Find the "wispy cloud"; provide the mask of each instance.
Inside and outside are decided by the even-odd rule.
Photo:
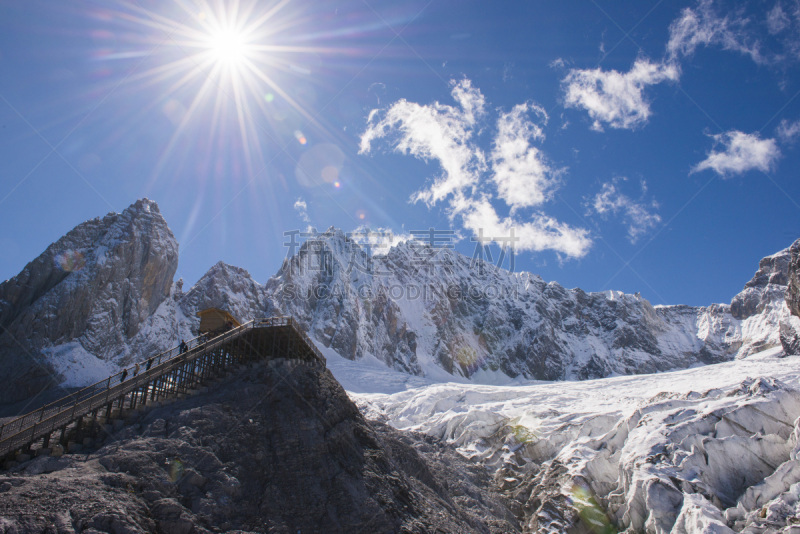
[[[358,227],[352,232],[348,233],[348,237],[354,242],[360,245],[374,256],[387,254],[391,248],[403,242],[414,240],[414,236],[409,233],[396,233],[390,229],[381,227],[375,228],[371,228],[363,225]]]
[[[302,198],[298,198],[293,205],[294,210],[297,212],[302,221],[306,223],[310,224],[310,219],[308,215],[307,208],[307,204]]]
[[[464,204],[458,208],[464,223],[464,227],[476,234],[481,233],[501,246],[513,245],[516,250],[531,251],[552,250],[572,258],[580,258],[587,253],[592,243],[587,230],[570,226],[542,213],[536,213],[524,220],[517,218],[500,216],[487,195],[484,197],[470,200],[460,199]],[[509,241],[513,235],[515,242]]]
[[[765,172],[769,172],[781,154],[775,139],[761,139],[757,133],[748,134],[735,130],[712,136],[716,145],[721,146],[722,150],[712,150],[705,159],[692,168],[692,173],[710,169],[723,177],[727,177],[734,174],[739,174],[755,169]]]
[[[791,122],[783,118],[776,131],[777,135],[781,142],[787,144],[793,143],[800,134],[800,120]]]
[[[767,26],[770,33],[774,35],[779,34],[791,26],[791,20],[784,10],[780,3],[776,3],[767,15]]]
[[[361,138],[360,153],[367,154],[378,140],[385,138],[393,151],[414,156],[425,161],[436,160],[443,171],[432,183],[412,194],[411,199],[432,206],[446,201],[451,220],[460,219],[466,229],[490,237],[500,245],[507,245],[513,228],[518,249],[531,251],[552,250],[570,257],[582,257],[590,249],[591,241],[587,230],[573,227],[540,213],[521,215],[519,210],[540,205],[550,199],[557,186],[561,170],[553,167],[533,143],[544,140],[542,128],[531,116],[546,124],[547,115],[542,108],[532,103],[519,104],[508,113],[500,113],[489,158],[474,140],[486,112],[485,97],[466,79],[451,82],[451,94],[458,106],[439,104],[422,105],[400,100],[384,111],[375,110],[370,113],[366,129]],[[510,208],[508,216],[501,216],[497,211],[498,197]]]
[[[672,59],[693,54],[698,46],[718,45],[727,50],[739,52],[749,56],[755,61],[760,63],[764,61],[759,49],[760,45],[748,30],[749,19],[738,12],[733,12],[723,15],[712,0],[700,0],[695,8],[686,8],[681,12],[681,16],[670,25],[670,36],[667,46],[667,54]]]
[[[675,62],[680,57],[690,56],[700,46],[718,46],[725,50],[741,53],[759,64],[776,64],[800,59],[800,7],[796,2],[787,2],[789,13],[784,8],[784,2],[744,1],[732,3],[715,0],[699,0],[694,7],[685,8],[680,15],[670,26],[670,37],[667,46],[668,57]],[[769,42],[764,42],[765,33],[770,35]]]
[[[627,227],[628,240],[634,245],[641,236],[659,225],[662,219],[656,211],[659,207],[656,201],[645,202],[635,200],[619,191],[618,187],[621,181],[625,181],[625,178],[617,178],[603,185],[600,191],[593,197],[587,200],[586,204],[588,214],[597,214],[604,217],[611,215],[622,217],[624,223]],[[647,193],[646,183],[642,181],[642,197]]]
[[[655,61],[640,57],[627,72],[600,69],[570,69],[562,81],[565,107],[584,109],[593,120],[592,129],[602,131],[605,125],[620,129],[633,129],[645,125],[651,114],[650,104],[645,95],[646,87],[666,82],[677,82],[681,75],[681,64],[701,46],[716,46],[726,50],[743,54],[759,64],[775,65],[800,59],[800,3],[796,0],[787,14],[780,0],[773,3],[771,8],[765,8],[763,1],[744,1],[733,4],[714,0],[698,0],[694,6],[685,8],[669,27],[669,37],[663,59]],[[549,64],[554,68],[563,69],[566,63],[560,58]],[[760,40],[768,32],[771,36],[770,46],[765,46]]]
[[[601,132],[605,123],[614,128],[633,129],[646,123],[651,113],[650,106],[644,94],[645,87],[667,81],[677,81],[680,75],[678,67],[672,64],[652,62],[646,59],[638,59],[629,71],[624,73],[614,70],[605,71],[599,68],[582,70],[573,68],[563,80],[564,94],[564,103],[568,107],[585,109],[594,120],[592,128]]]

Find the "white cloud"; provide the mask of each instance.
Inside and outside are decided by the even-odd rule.
[[[453,82],[452,96],[461,106],[456,107],[434,103],[425,107],[402,99],[391,106],[383,118],[378,119],[378,110],[373,110],[369,115],[368,126],[361,138],[360,153],[368,154],[374,141],[394,133],[400,134],[393,141],[394,151],[414,156],[425,161],[438,160],[443,170],[443,175],[435,179],[429,188],[419,191],[414,199],[423,201],[431,207],[448,196],[464,188],[477,185],[479,175],[485,168],[485,158],[482,152],[470,143],[477,117],[483,114],[485,102],[482,93],[472,87],[469,80],[464,79],[459,82]]]
[[[487,197],[472,199],[462,213],[464,227],[476,234],[481,234],[502,246],[511,245],[511,236],[518,238],[512,246],[517,250],[535,251],[552,250],[570,257],[577,258],[586,254],[592,244],[588,230],[569,226],[543,214],[536,214],[527,221],[523,222],[509,217],[501,218]]]
[[[681,16],[670,25],[670,37],[667,47],[667,52],[670,58],[675,59],[680,55],[685,56],[692,55],[698,46],[718,45],[727,50],[736,51],[749,56],[758,63],[764,62],[758,40],[754,38],[748,28],[750,22],[748,18],[735,12],[729,13],[724,16],[719,13],[714,4],[714,0],[700,0],[695,8],[686,8],[682,11]]]
[[[515,106],[509,113],[502,113],[497,122],[497,131],[491,156],[492,168],[494,172],[492,177],[497,187],[499,196],[514,210],[521,208],[537,206],[550,199],[559,182],[560,169],[554,169],[542,152],[537,148],[531,145],[531,141],[541,141],[545,138],[542,128],[527,118],[532,113],[536,115],[546,124],[548,117],[544,109],[532,103],[525,103]]]
[[[307,212],[307,204],[302,198],[298,198],[293,205],[293,207],[303,221],[310,224],[310,219]]]
[[[387,254],[391,248],[403,242],[414,240],[414,236],[408,233],[396,234],[391,229],[379,227],[377,228],[371,228],[363,225],[358,227],[352,232],[348,233],[348,237],[354,242],[369,250],[372,256]]]
[[[783,118],[776,131],[778,138],[784,143],[792,143],[800,134],[800,120],[791,122]]]
[[[651,113],[649,105],[643,94],[645,87],[667,81],[677,81],[680,74],[678,67],[673,64],[651,62],[645,59],[638,59],[627,73],[621,73],[615,70],[605,71],[599,68],[582,70],[572,69],[563,80],[566,107],[584,108],[594,120],[593,129],[601,131],[604,122],[614,128],[632,129],[646,123]]]
[[[619,178],[610,182],[603,184],[601,191],[594,196],[587,204],[588,212],[605,216],[609,214],[622,217],[627,227],[629,241],[633,244],[643,235],[660,224],[662,218],[655,211],[659,205],[654,201],[647,203],[635,201],[618,190]],[[647,193],[646,184],[642,181],[642,194]]]
[[[761,139],[757,133],[747,134],[736,130],[712,136],[716,144],[722,144],[724,151],[711,151],[705,159],[692,168],[691,172],[699,172],[710,168],[723,177],[733,174],[739,174],[753,169],[757,169],[767,173],[781,154],[775,139]]]
[[[501,113],[489,159],[472,137],[480,131],[479,120],[486,115],[484,96],[465,79],[452,83],[451,95],[459,106],[451,106],[438,103],[423,105],[400,100],[383,113],[376,110],[370,113],[366,129],[361,138],[360,153],[367,154],[378,140],[386,138],[393,151],[425,160],[438,162],[443,171],[431,184],[412,194],[411,201],[424,201],[429,207],[446,200],[451,221],[459,217],[465,228],[494,238],[501,246],[514,228],[519,241],[515,244],[518,250],[540,251],[548,249],[572,257],[581,257],[588,252],[592,243],[587,230],[572,227],[540,213],[524,217],[519,214],[520,209],[539,205],[550,199],[558,183],[560,169],[554,169],[538,148],[532,146],[531,142],[544,140],[542,127],[530,120],[531,113],[546,122],[547,116],[543,109],[531,103],[520,104],[507,113]],[[488,192],[488,185],[494,185],[498,196],[510,207],[509,217],[501,217],[492,203],[495,194]]]

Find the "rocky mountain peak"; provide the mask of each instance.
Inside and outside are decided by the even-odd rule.
[[[793,315],[800,317],[800,238],[791,245],[789,249],[789,260],[787,282],[787,290],[785,299],[787,304]]]
[[[788,269],[792,256],[790,247],[779,252],[761,259],[759,263],[759,267],[753,278],[745,284],[745,287],[763,287],[770,284],[786,285],[788,280]]]
[[[750,281],[746,283],[744,289],[732,299],[730,309],[733,317],[739,319],[746,319],[764,310],[765,306],[776,299],[776,295],[785,293],[789,277],[789,266],[791,259],[791,249],[787,248],[779,252],[761,259],[758,270]]]
[[[147,353],[163,350],[197,331],[197,311],[210,307],[223,308],[242,321],[269,315],[292,315],[316,342],[351,360],[374,358],[405,373],[448,379],[455,376],[478,382],[497,382],[516,378],[556,380],[597,378],[610,375],[653,372],[738,358],[779,343],[777,325],[788,312],[784,303],[790,256],[788,249],[763,259],[755,276],[730,305],[653,307],[641,297],[616,291],[593,293],[563,287],[531,273],[508,271],[509,258],[464,255],[447,246],[432,246],[424,240],[410,240],[390,246],[376,233],[346,233],[332,226],[322,233],[297,234],[281,269],[264,284],[258,284],[246,270],[219,261],[188,291],[170,291],[177,264],[177,244],[154,202],[142,198],[121,213],[82,223],[46,251],[13,280],[0,285],[0,323],[30,343],[24,349],[48,361],[74,360],[77,355],[107,364],[144,357]],[[7,337],[0,358],[14,359],[13,340]]]
[[[82,350],[104,359],[110,359],[127,351],[127,344],[138,332],[142,325],[169,295],[178,261],[178,244],[154,201],[142,198],[120,213],[114,213],[82,223],[51,245],[16,276],[0,285],[0,323],[4,329],[0,342],[0,364],[13,359],[15,367],[41,367],[47,358],[49,347],[76,341]]]
[[[219,261],[181,298],[180,305],[184,315],[192,324],[192,329],[195,330],[200,321],[195,317],[197,311],[212,307],[226,310],[239,320],[243,322],[265,315],[263,286],[254,280],[247,270]]]
[[[791,316],[782,321],[780,327],[780,338],[785,354],[790,355],[796,355],[800,354],[800,238],[788,248],[790,258],[788,268],[787,285],[784,299],[791,314]]]

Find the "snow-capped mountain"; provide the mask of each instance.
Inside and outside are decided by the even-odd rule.
[[[312,235],[265,285],[255,281],[245,270],[218,262],[188,291],[172,281],[177,265],[178,245],[154,202],[141,199],[123,212],[82,224],[50,247],[15,278],[0,284],[0,322],[4,329],[0,360],[21,377],[19,389],[4,392],[4,401],[20,398],[48,381],[74,386],[101,379],[119,366],[176,345],[180,338],[191,338],[198,324],[196,312],[210,306],[225,308],[243,321],[266,315],[293,315],[319,344],[350,360],[377,359],[392,369],[444,381],[457,377],[479,383],[507,382],[513,379],[587,379],[619,374],[639,374],[725,361],[781,344],[779,324],[794,325],[785,300],[791,254],[788,249],[762,260],[757,273],[730,305],[717,304],[706,307],[652,306],[645,298],[614,291],[590,293],[542,280],[537,274],[510,272],[482,260],[476,261],[449,248],[435,248],[417,241],[401,242],[384,255],[370,255],[368,248],[336,229]]]
[[[81,224],[50,246],[16,276],[0,285],[0,365],[9,380],[7,388],[0,392],[0,401],[10,401],[22,398],[46,385],[65,381],[90,382],[98,375],[107,376],[114,368],[113,362],[137,352],[132,342],[169,295],[178,261],[178,244],[154,202],[144,199],[136,202],[120,214],[114,213]],[[66,376],[75,371],[79,376]]]
[[[784,301],[790,254],[788,249],[762,260],[757,273],[730,305],[712,305],[707,307],[655,306],[638,296],[617,292],[587,293],[579,289],[567,289],[529,273],[513,273],[485,262],[476,261],[448,248],[435,249],[413,240],[396,245],[384,256],[372,257],[339,230],[331,229],[306,242],[265,286],[272,310],[295,316],[321,344],[352,360],[372,356],[399,370],[429,376],[456,375],[482,382],[506,376],[549,380],[598,378],[615,374],[634,374],[682,368],[727,360],[780,344],[778,324],[790,316]]]

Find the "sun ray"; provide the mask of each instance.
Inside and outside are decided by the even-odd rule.
[[[327,38],[316,40],[310,36],[327,34],[306,10],[292,9],[290,0],[169,0],[154,7],[125,1],[120,18],[136,30],[128,32],[141,48],[152,51],[140,71],[132,73],[129,80],[133,90],[154,95],[152,107],[160,108],[168,121],[168,130],[156,164],[148,181],[148,187],[161,180],[170,180],[183,166],[191,164],[198,180],[211,181],[224,188],[224,181],[240,181],[244,172],[251,177],[258,175],[278,156],[296,165],[298,132],[303,131],[301,146],[324,139],[341,138],[341,131],[321,118],[315,100],[305,98],[298,88],[315,87],[319,82],[317,66],[320,57],[354,57],[367,54],[367,50],[341,46]],[[253,179],[243,181],[256,187]]]
[[[154,169],[153,175],[151,182],[157,179],[162,169],[176,144],[194,116],[195,112],[205,99],[205,93],[210,90],[214,83],[212,78],[207,78],[204,82],[178,125],[170,138],[170,140],[164,148]]]

